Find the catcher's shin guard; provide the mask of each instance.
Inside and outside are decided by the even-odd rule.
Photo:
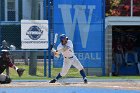
[[[5,81],[0,81],[1,84],[7,84],[11,83],[12,79],[11,81],[11,78],[8,76],[7,75]]]

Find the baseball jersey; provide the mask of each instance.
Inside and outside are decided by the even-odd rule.
[[[60,43],[57,48],[57,51],[63,55],[63,57],[70,57],[74,56],[73,45],[72,41],[70,40],[68,40],[66,44],[67,45],[63,45]],[[68,48],[66,50],[63,48]]]

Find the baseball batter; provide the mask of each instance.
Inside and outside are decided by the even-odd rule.
[[[55,50],[53,51],[55,56],[58,57],[60,53],[61,55],[62,53],[64,60],[62,70],[57,76],[57,77],[49,82],[50,83],[54,83],[60,78],[63,76],[65,76],[72,65],[78,69],[82,77],[83,77],[84,83],[87,83],[87,79],[85,74],[84,69],[80,62],[74,54],[73,48],[73,44],[71,40],[68,40],[68,39],[65,34],[61,34],[63,35],[60,35],[60,39],[61,43],[58,45],[57,50]]]

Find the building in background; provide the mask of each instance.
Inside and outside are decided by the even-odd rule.
[[[106,73],[111,74],[114,68],[112,65],[113,65],[115,61],[114,58],[112,49],[114,45],[115,47],[115,43],[118,37],[119,38],[121,39],[122,46],[124,47],[124,51],[123,62],[124,62],[120,68],[119,73],[119,75],[134,75],[138,74],[138,69],[137,65],[140,60],[139,61],[140,47],[139,43],[140,39],[140,4],[140,0],[106,0],[106,20],[105,27],[106,25],[105,40],[105,47],[106,55],[105,53],[106,62],[105,60],[106,66]],[[131,49],[131,54],[128,56],[130,57],[126,57],[125,54],[127,54],[128,50],[130,50],[130,46],[132,46]],[[129,48],[127,44],[126,44],[128,39],[131,39],[132,43],[130,44],[129,42]],[[136,56],[132,54],[132,52],[138,53],[137,54],[138,59]],[[135,58],[136,59],[138,60],[136,62]]]
[[[23,19],[26,20],[30,20],[34,18],[32,18],[33,14],[33,9],[35,8],[34,4],[33,2],[37,3],[37,5],[36,10],[37,8],[36,14],[33,15],[35,15],[38,17],[36,19],[40,20],[44,19],[43,6],[43,0],[0,0],[0,43],[2,40],[6,40],[8,43],[9,44],[14,44],[19,50],[21,46],[21,39],[20,41],[21,33],[21,25],[20,21]]]

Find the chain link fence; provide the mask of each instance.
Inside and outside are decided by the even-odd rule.
[[[9,47],[11,44],[13,45],[17,48],[15,49],[19,49],[17,50],[21,49],[21,39],[20,41],[21,35],[21,26],[19,25],[1,25],[1,43],[3,40],[7,40],[6,41]]]
[[[40,49],[34,50],[25,50],[21,49],[21,20],[41,20],[48,19],[48,0],[45,5],[43,0],[0,0],[0,46],[2,46],[2,42],[4,39],[7,43],[8,48],[9,47],[13,44],[16,48],[16,50],[10,51],[10,57],[13,63],[19,68],[23,68],[26,70],[21,78],[18,77],[18,75],[15,70],[11,68],[6,70],[4,73],[5,73],[14,79],[41,79],[46,78],[47,71],[48,71],[46,67],[48,66],[46,64],[44,67],[44,62],[48,63],[48,54],[47,50]],[[42,8],[47,8],[46,14],[45,15],[43,11],[44,9]],[[52,21],[52,9],[54,8],[51,8],[51,23]],[[53,1],[50,1],[51,5],[52,5]],[[52,29],[52,24],[51,27],[50,29]],[[46,5],[46,7],[43,6]],[[43,16],[46,15],[45,17]],[[44,56],[45,54],[45,58]],[[52,55],[51,57],[53,57]]]
[[[12,51],[10,51],[10,55],[13,63],[19,68],[23,68],[26,70],[21,78],[19,78],[15,70],[11,69],[11,68],[3,73],[7,73],[11,78],[16,79],[29,79],[27,80],[36,79],[46,79],[46,73],[48,76],[48,51],[46,50],[25,50],[21,49],[21,20],[48,20],[48,18],[50,23],[49,27],[51,35],[51,44],[53,40],[54,30],[53,15],[53,8],[54,8],[53,4],[53,0],[50,0],[50,8],[48,5],[48,0],[46,0],[45,5],[43,1],[44,0],[0,0],[0,42],[1,42],[4,40],[6,40],[7,44],[7,46],[14,45],[16,48],[16,50]],[[61,70],[61,68],[54,68],[53,61],[53,54],[51,54],[51,74],[53,79]],[[66,77],[81,77],[79,71],[76,69],[72,67]],[[90,69],[86,69],[87,76],[88,75],[93,76],[92,71],[96,72],[97,71],[92,68],[88,68]],[[46,11],[44,10],[45,8],[46,10]],[[0,44],[1,46],[2,44],[0,43]]]
[[[7,43],[8,48],[9,47],[12,45],[13,45],[17,48],[16,49],[15,51],[10,51],[10,57],[13,63],[19,68],[24,68],[25,70],[25,71],[22,77],[21,78],[26,79],[30,79],[35,78],[33,79],[40,78],[44,78],[44,51],[42,50],[37,50],[34,52],[35,56],[33,59],[32,54],[32,52],[35,50],[28,50],[30,51],[24,50],[22,50],[21,47],[21,24],[16,24],[16,23],[14,24],[11,22],[5,23],[4,21],[2,25],[2,21],[0,27],[1,35],[1,43],[4,39]],[[11,69],[7,68],[5,72],[3,73],[5,73],[11,77],[11,78],[16,79],[20,79],[18,76],[18,75],[14,69]],[[2,47],[2,42],[1,45]]]

